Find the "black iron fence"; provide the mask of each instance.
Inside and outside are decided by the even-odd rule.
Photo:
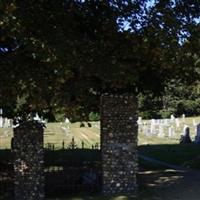
[[[62,142],[58,143],[51,142],[45,143],[45,149],[51,150],[55,151],[53,150],[58,150],[63,149],[61,150],[68,149],[100,149],[100,144],[97,142],[89,145],[84,143],[86,142],[82,141],[81,140],[81,144],[77,144],[74,138],[74,136],[71,141],[67,143],[63,140]]]
[[[53,150],[49,148],[45,150],[45,190],[46,196],[51,197],[56,197],[63,196],[75,193],[86,193],[84,194],[98,193],[101,189],[101,158],[99,149],[67,149]],[[14,198],[14,179],[13,156],[11,150],[0,150],[0,200],[10,200]]]

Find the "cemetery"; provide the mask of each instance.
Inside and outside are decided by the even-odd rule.
[[[41,155],[43,169],[39,166],[39,172],[44,171],[44,177],[40,176],[38,180],[42,179],[38,194],[41,198],[45,194],[46,197],[52,198],[56,195],[62,197],[69,196],[73,196],[77,193],[82,193],[84,190],[84,195],[91,194],[95,196],[101,194],[102,188],[102,163],[100,151],[102,141],[100,141],[100,122],[89,122],[93,125],[89,128],[85,122],[85,127],[80,127],[81,123],[70,123],[65,121],[61,123],[47,123],[44,132],[44,151]],[[194,117],[188,118],[184,116],[177,118],[172,115],[170,118],[145,120],[140,117],[134,119],[138,126],[138,142],[139,162],[136,170],[138,171],[137,180],[139,187],[139,192],[142,183],[145,171],[149,170],[157,172],[171,168],[167,166],[154,162],[146,161],[142,156],[155,159],[159,161],[183,168],[190,169],[199,169],[200,163],[199,156],[200,146],[198,145],[199,131],[198,129],[199,125],[200,117]],[[15,133],[12,133],[12,126],[6,127],[0,129],[1,143],[0,151],[1,165],[1,175],[0,179],[1,183],[1,195],[6,192],[10,194],[4,198],[10,198],[14,191],[13,180],[20,175],[14,174],[11,161],[12,157],[11,152],[11,139]],[[85,173],[86,175],[91,168],[96,181],[90,186],[87,185],[87,179],[83,178]],[[20,186],[24,193],[18,194],[25,196],[30,199],[30,195],[31,191],[27,191],[26,195],[23,188],[27,186],[24,178],[15,190],[20,191]],[[19,140],[20,146],[16,147],[21,149],[23,144],[23,136],[27,134],[19,135]],[[169,171],[164,174],[172,177],[179,172]],[[24,160],[19,170],[26,170],[26,165]],[[33,163],[42,163],[39,161],[30,161],[27,162],[34,162],[30,165],[36,165]],[[6,181],[5,173],[11,180]],[[62,126],[68,130],[67,135]],[[144,194],[148,196],[149,188]],[[40,159],[33,157],[33,153],[30,154],[33,159]],[[130,167],[131,172],[135,167]],[[104,162],[107,163],[108,159],[107,157]],[[18,199],[23,199],[23,197],[19,196]],[[29,143],[33,143],[32,138]],[[25,143],[29,142],[26,138]],[[27,155],[28,160],[31,156]],[[27,146],[25,150],[27,154]],[[6,168],[7,171],[2,172]],[[111,185],[107,188],[111,189]],[[18,191],[15,196],[17,198]],[[33,199],[37,199],[34,195]],[[13,149],[14,153],[17,150]],[[18,167],[18,162],[15,167]],[[108,193],[106,188],[105,193]],[[39,191],[43,192],[40,195]],[[121,198],[126,200],[126,197]],[[111,139],[114,137],[110,135]],[[115,190],[117,194],[118,189]],[[40,149],[42,144],[41,140]],[[5,130],[7,133],[5,136]],[[123,181],[121,184],[124,185]],[[33,132],[35,138],[35,133]],[[127,148],[127,143],[125,147]],[[30,146],[29,148],[34,148]],[[110,163],[107,167],[111,165]]]
[[[199,200],[200,196],[199,184],[200,180],[200,58],[199,50],[200,46],[199,34],[200,24],[200,5],[199,1],[125,0],[120,1],[110,0],[105,1],[61,0],[41,1],[0,0],[0,200],[188,200]]]

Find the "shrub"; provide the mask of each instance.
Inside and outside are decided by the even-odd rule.
[[[100,119],[100,114],[96,112],[90,112],[89,115],[89,121],[99,121]]]

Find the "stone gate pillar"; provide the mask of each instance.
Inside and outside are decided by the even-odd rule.
[[[138,160],[137,159],[137,126],[137,117],[136,112],[137,108],[136,104],[136,100],[133,96],[121,95],[102,95],[101,100],[101,140],[102,162],[103,184],[102,191],[105,195],[126,193],[127,194],[132,194],[136,192],[137,188],[137,184],[136,177]]]
[[[14,129],[14,146],[13,144],[14,152],[14,161],[15,183],[15,200],[44,200],[44,166],[43,137],[43,127],[40,123],[33,121],[29,121],[23,123],[18,127]]]

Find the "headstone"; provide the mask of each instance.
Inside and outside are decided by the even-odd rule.
[[[0,128],[3,128],[3,119],[1,115],[0,118]]]
[[[41,119],[38,114],[39,113],[35,113],[35,117],[34,115],[33,120],[37,121],[41,121]]]
[[[69,119],[67,118],[66,117],[65,122],[66,126],[69,131],[70,129],[70,125],[71,123]]]
[[[168,136],[169,138],[173,138],[174,136],[174,130],[173,126],[170,126],[168,129]]]
[[[156,134],[155,130],[156,132],[156,123],[155,119],[152,119],[151,121],[150,130],[151,135],[152,134]]]
[[[66,127],[62,126],[60,128],[62,129],[65,134],[65,136],[68,136],[70,133],[70,127]]]
[[[195,119],[193,119],[193,126],[197,126],[199,124],[197,124]]]
[[[65,120],[65,123],[70,123],[70,121],[67,117]]]
[[[146,124],[143,126],[143,131],[145,136],[151,136],[151,134],[149,126]]]
[[[142,132],[142,125],[143,127],[142,121],[142,117],[138,117],[137,123],[138,125],[138,133]]]
[[[0,108],[0,128],[3,128],[3,120],[2,113],[3,115],[3,110],[4,109]]]
[[[4,128],[8,128],[10,124],[9,119],[8,118],[4,118]]]
[[[29,121],[21,124],[16,128],[14,130],[14,142],[13,146],[14,152],[15,157],[14,158],[15,187],[15,200],[44,200],[44,165],[43,136],[43,125],[35,121]]]
[[[167,126],[169,125],[169,119],[164,119],[164,125]]]
[[[159,125],[159,130],[158,137],[164,137],[164,128],[162,124]]]
[[[183,133],[183,135],[181,135],[180,142],[180,144],[187,144],[192,142],[191,138],[190,137],[190,130],[188,126],[184,126]]]
[[[182,121],[185,122],[185,114],[182,114]]]
[[[141,125],[142,123],[142,117],[138,117],[137,123],[139,124],[137,125]]]
[[[200,144],[200,122],[196,127],[196,131],[195,142],[196,144]]]
[[[175,119],[174,115],[172,114],[170,117],[171,123],[173,123]]]
[[[103,181],[102,190],[103,194],[107,195],[124,194],[131,194],[135,193],[137,189],[137,185],[136,176],[138,168],[137,147],[137,133],[138,129],[137,124],[137,117],[136,112],[137,108],[136,104],[136,100],[133,96],[119,95],[103,95],[101,98],[101,141],[102,163],[102,169]]]
[[[175,119],[176,128],[179,128],[180,126],[180,122],[178,118]]]

